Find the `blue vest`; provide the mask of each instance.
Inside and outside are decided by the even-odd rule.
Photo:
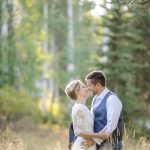
[[[102,101],[93,111],[95,117],[94,118],[94,132],[97,133],[100,131],[106,126],[107,122],[107,115],[106,104],[107,100],[110,95],[114,95],[114,93],[110,91],[105,95],[105,96]],[[116,130],[112,133],[111,142],[113,144],[113,148],[117,150],[121,150],[122,133],[122,124],[123,120],[122,113],[121,111],[121,115],[120,115]],[[93,104],[94,106],[94,102],[93,100]],[[98,148],[99,148],[98,144],[97,147]],[[105,143],[105,140],[104,141]],[[115,148],[116,147],[118,148]]]

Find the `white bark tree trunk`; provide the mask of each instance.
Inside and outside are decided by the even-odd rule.
[[[78,20],[81,21],[83,20],[83,1],[81,0],[79,1],[78,14]]]
[[[56,42],[55,29],[53,24],[52,23],[50,30],[50,36],[51,34],[50,43],[50,54],[51,54],[53,59],[52,60],[50,67],[50,71],[52,74],[51,78],[50,76],[50,80],[49,84],[50,82],[49,92],[51,93],[50,102],[51,104],[59,100],[59,93],[58,88],[57,81],[55,77],[55,74],[57,70],[57,61],[56,52],[57,54]],[[51,18],[50,16],[51,20],[52,22],[55,18],[55,15],[56,11],[55,13],[56,5],[56,0],[52,0],[54,1],[51,4],[51,14],[50,12]]]
[[[50,18],[52,22],[55,17],[55,14],[56,0],[52,0],[54,1],[51,3],[51,7],[49,11],[49,8],[50,4],[47,2],[45,2],[43,8],[44,26],[44,30],[46,34],[46,36],[43,47],[44,54],[47,55],[51,56],[52,60],[51,62],[47,62],[46,60],[43,66],[43,70],[42,85],[43,91],[42,98],[43,102],[42,109],[43,113],[45,114],[47,110],[46,109],[46,100],[48,100],[51,107],[55,101],[59,99],[58,98],[59,95],[57,83],[54,75],[56,72],[57,61],[55,60],[56,50],[56,42],[55,31],[53,27],[51,26],[50,30],[49,27],[49,20]],[[47,75],[48,73],[48,77]]]
[[[74,72],[75,70],[75,66],[74,62],[75,62],[74,58],[75,54],[74,47],[74,26],[73,11],[73,2],[72,0],[68,0],[68,6],[67,10],[68,18],[68,64],[67,68],[68,72]]]
[[[48,83],[46,75],[48,71],[48,65],[46,61],[45,61],[43,66],[43,70],[42,83],[42,91],[43,89],[42,94],[42,111],[44,115],[46,112],[46,103],[47,95]],[[43,44],[43,51],[46,56],[48,53],[48,38],[47,36],[49,32],[48,27],[48,21],[47,23],[48,17],[48,4],[46,1],[43,6],[43,10],[44,26],[44,30],[46,34],[47,34]]]
[[[2,72],[6,72],[8,71],[8,67],[6,66],[8,66],[7,57],[7,52],[6,48],[7,50],[7,44],[8,46],[7,42],[8,30],[8,24],[7,20],[8,22],[7,14],[8,10],[7,5],[7,0],[3,0],[2,3],[2,10],[1,15],[2,13],[2,17],[1,21],[2,19],[1,28],[1,51],[2,59],[1,57],[3,66],[2,71]]]
[[[68,32],[67,47],[67,54],[68,58],[67,67],[67,72],[68,72],[70,76],[70,81],[73,78],[75,70],[75,57],[74,42],[74,18],[73,11],[74,13],[73,8],[73,0],[67,0],[68,5],[67,9],[68,21]],[[67,106],[70,113],[71,112],[72,104],[72,103],[70,100]]]

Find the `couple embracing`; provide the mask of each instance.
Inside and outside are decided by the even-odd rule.
[[[96,71],[91,72],[86,76],[87,86],[86,86],[79,80],[74,80],[69,83],[66,87],[65,92],[67,96],[75,101],[75,103],[73,107],[72,108],[72,115],[71,115],[73,123],[70,127],[69,139],[70,141],[70,149],[73,150],[121,150],[122,148],[122,127],[123,129],[122,122],[122,104],[116,94],[107,89],[106,84],[106,79],[105,74],[101,71]],[[90,96],[91,91],[94,96],[94,97],[92,101],[91,110],[91,111],[87,108],[86,103],[87,98]]]

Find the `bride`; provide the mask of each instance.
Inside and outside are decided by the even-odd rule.
[[[110,135],[105,134],[107,133],[101,132],[97,133],[93,133],[93,129],[94,119],[91,112],[90,111],[87,107],[86,105],[86,101],[90,94],[88,88],[79,80],[72,80],[66,87],[65,92],[68,97],[75,101],[75,103],[73,107],[72,108],[72,115],[71,115],[73,123],[73,127],[76,138],[77,137],[72,147],[72,150],[81,150],[82,148],[81,144],[84,140],[84,138],[93,138],[95,142],[96,140],[96,138],[105,139]],[[92,146],[87,150],[96,150],[96,144]]]

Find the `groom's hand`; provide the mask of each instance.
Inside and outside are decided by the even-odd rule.
[[[95,144],[95,141],[92,139],[84,139],[84,142],[81,143],[81,147],[83,150],[87,150],[87,149]]]

